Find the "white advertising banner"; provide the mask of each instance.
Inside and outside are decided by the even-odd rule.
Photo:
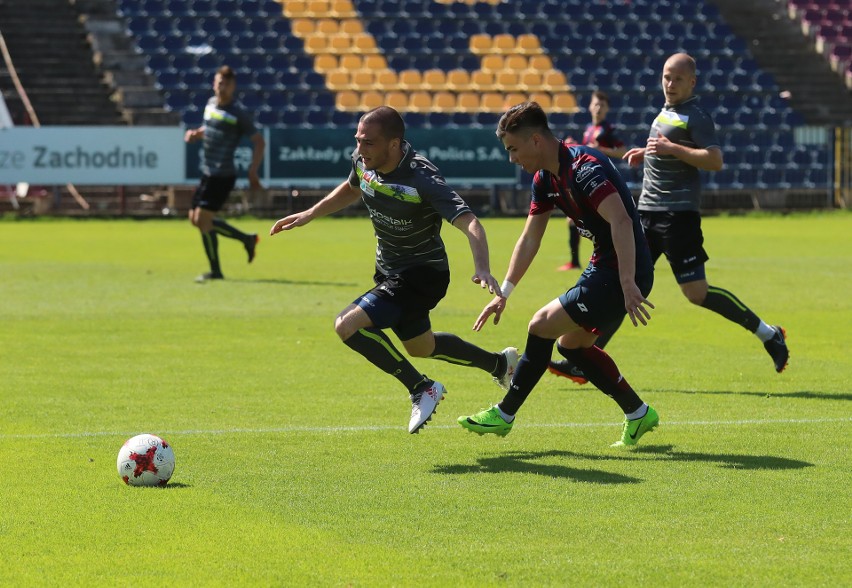
[[[13,184],[23,182],[39,185],[47,185],[72,183],[84,185],[182,184],[185,180],[185,146],[183,140],[184,129],[177,127],[56,127],[17,127],[0,129],[0,184]]]

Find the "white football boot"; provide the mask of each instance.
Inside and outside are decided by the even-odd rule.
[[[502,376],[493,378],[494,381],[504,390],[508,391],[518,363],[519,361],[519,356],[518,349],[513,347],[506,347],[501,353],[506,359],[507,368]]]
[[[438,382],[433,382],[429,387],[415,394],[411,395],[412,407],[411,416],[408,429],[410,434],[417,434],[426,424],[432,417],[436,410],[437,406],[443,398],[446,391],[443,385]]]

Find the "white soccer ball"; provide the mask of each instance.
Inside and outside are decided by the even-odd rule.
[[[173,473],[175,466],[175,456],[171,445],[160,437],[150,434],[142,434],[131,438],[125,442],[118,453],[117,464],[118,474],[126,484],[133,486],[163,486],[167,484]]]

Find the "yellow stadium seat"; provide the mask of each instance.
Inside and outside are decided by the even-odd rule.
[[[519,92],[510,92],[505,96],[504,103],[504,109],[507,109],[512,106],[525,102],[529,100],[528,94]]]
[[[494,88],[500,91],[510,91],[517,90],[519,83],[518,73],[514,71],[504,70],[496,72]]]
[[[473,54],[486,54],[492,52],[492,40],[491,36],[484,34],[475,34],[470,37],[470,49]]]
[[[537,70],[543,74],[546,71],[553,69],[553,65],[549,56],[542,54],[537,54],[535,55],[530,55],[528,61],[528,68]]]
[[[552,106],[552,99],[549,94],[543,93],[537,92],[539,93],[532,93],[529,97],[530,100],[538,103],[546,112],[551,110]]]
[[[410,93],[408,106],[408,110],[414,112],[428,112],[432,106],[432,98],[429,92],[422,91]]]
[[[446,89],[446,74],[443,70],[437,69],[429,69],[424,72],[422,77],[423,87],[428,90],[434,91]]]
[[[328,71],[325,77],[326,85],[330,90],[337,91],[352,89],[351,86],[350,72],[340,69]]]
[[[339,68],[349,71],[353,71],[361,69],[364,67],[363,60],[360,55],[349,53],[351,54],[344,54],[339,56]]]
[[[356,14],[351,0],[331,0],[329,3],[329,11],[331,15],[342,18],[350,18],[356,16]]]
[[[307,0],[305,11],[310,15],[317,17],[324,17],[329,16],[329,4],[328,0]]]
[[[510,55],[505,58],[504,63],[504,67],[509,70],[512,70],[518,72],[528,69],[529,66],[527,57],[522,55]]]
[[[382,93],[375,91],[366,91],[361,94],[361,98],[359,104],[360,110],[371,110],[384,104],[384,96]]]
[[[399,73],[399,87],[403,90],[419,90],[422,86],[422,76],[420,70],[405,70]]]
[[[480,108],[480,97],[478,93],[472,92],[460,92],[457,98],[457,109],[462,112],[478,112]]]
[[[340,67],[337,56],[330,54],[323,53],[315,56],[314,61],[314,69],[320,73],[325,73]]]
[[[293,18],[291,21],[291,27],[294,35],[298,37],[303,38],[315,32],[316,26],[316,22],[314,19],[304,18]]]
[[[519,81],[519,86],[527,92],[533,92],[541,90],[543,86],[543,76],[539,71],[528,69],[521,73]]]
[[[439,112],[453,112],[456,108],[456,95],[447,91],[439,91],[434,94],[432,102],[432,111]]]
[[[576,112],[577,110],[576,98],[572,94],[564,93],[560,93],[558,94],[554,94],[553,99],[552,110],[560,112]]]
[[[497,54],[489,54],[483,56],[481,63],[481,70],[488,71],[494,73],[503,69],[504,69],[504,56]]]
[[[408,94],[398,91],[390,91],[385,96],[385,104],[399,111],[405,111],[408,106]]]
[[[386,69],[370,70],[375,72],[375,83],[377,87],[386,91],[396,89],[398,86],[398,74],[393,70],[385,68]]]
[[[494,89],[495,82],[493,73],[489,71],[477,70],[472,73],[471,78],[471,87],[476,90],[483,91],[489,91]]]
[[[567,87],[567,81],[564,74],[557,70],[550,70],[544,73],[544,81],[543,79],[544,86],[554,91],[558,91]]]
[[[339,31],[353,36],[364,33],[363,25],[362,27],[360,20],[353,18],[348,18],[340,21]]]
[[[506,54],[511,54],[515,52],[516,42],[515,37],[509,34],[501,33],[502,34],[495,35],[492,40],[492,49],[494,52]]]
[[[306,51],[310,54],[319,54],[328,52],[330,48],[327,42],[327,37],[320,35],[312,34],[304,39],[304,46]]]
[[[538,54],[542,52],[539,40],[537,36],[532,34],[522,34],[517,37],[515,49],[515,52],[529,55],[534,54]]]
[[[341,91],[336,94],[335,103],[337,110],[348,111],[353,111],[358,109],[360,98],[356,92],[352,91]]]
[[[459,91],[468,90],[471,86],[470,74],[467,70],[461,69],[454,69],[447,72],[446,79],[446,85],[448,89]]]
[[[284,14],[289,17],[293,17],[306,16],[307,8],[307,3],[302,0],[287,0],[282,3],[282,9]]]
[[[340,30],[339,21],[327,18],[316,19],[315,33],[329,36],[337,34]]]
[[[357,91],[367,91],[375,88],[375,76],[373,70],[359,69],[350,73],[350,78],[353,89]]]
[[[367,33],[362,33],[354,36],[354,46],[356,50],[362,53],[377,53],[378,51],[374,37]]]
[[[504,102],[503,93],[487,92],[481,95],[480,104],[480,110],[484,112],[503,112],[504,110],[503,106]]]
[[[370,69],[379,70],[387,69],[388,65],[386,60],[384,56],[380,54],[369,54],[363,56],[363,66]]]

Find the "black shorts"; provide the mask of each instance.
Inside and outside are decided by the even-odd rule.
[[[446,294],[450,281],[450,272],[421,266],[403,271],[398,274],[385,275],[378,271],[374,276],[375,287],[352,302],[363,309],[376,327],[382,329],[391,328],[400,340],[407,341],[432,329],[428,314]]]
[[[664,253],[679,284],[698,279],[690,276],[703,275],[703,265],[709,258],[703,247],[703,238],[700,213],[696,211],[640,211],[641,220],[652,256],[654,263]]]
[[[558,298],[563,307],[574,322],[588,331],[596,334],[620,323],[626,313],[624,298],[617,269],[589,265],[573,287]],[[653,273],[636,276],[636,283],[643,295],[647,297],[653,287]]]
[[[208,176],[204,175],[201,179],[199,184],[194,194],[191,207],[194,208],[201,208],[215,212],[221,210],[235,185],[236,180],[236,176]]]

